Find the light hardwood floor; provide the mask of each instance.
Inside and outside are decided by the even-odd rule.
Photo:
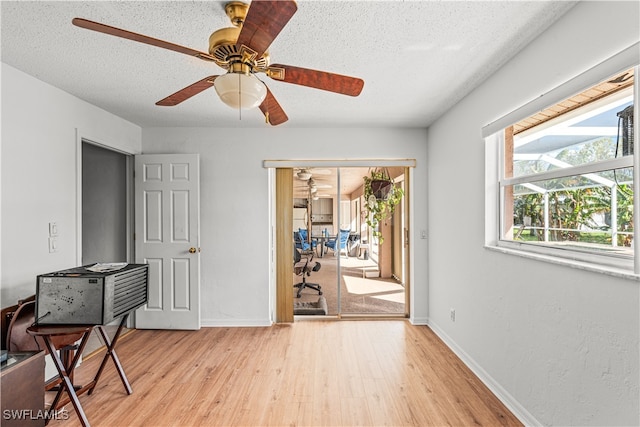
[[[128,396],[110,361],[93,395],[81,395],[80,400],[92,426],[419,426],[522,425],[505,407],[437,337],[427,326],[414,326],[403,320],[332,321],[308,320],[289,324],[258,328],[204,328],[198,331],[170,331],[136,330],[123,337],[116,349],[133,389],[133,394]],[[102,357],[98,353],[86,360],[76,373],[76,384],[94,373]],[[80,426],[72,407],[68,404],[69,420],[53,420],[48,426]]]

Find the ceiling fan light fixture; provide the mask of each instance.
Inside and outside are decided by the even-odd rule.
[[[225,104],[235,109],[252,109],[260,106],[266,97],[267,93],[267,89],[263,82],[252,74],[238,73],[230,72],[216,78],[214,82],[214,87],[220,98]]]
[[[305,181],[310,179],[312,175],[311,173],[306,170],[301,170],[301,171],[297,173],[298,178]]]

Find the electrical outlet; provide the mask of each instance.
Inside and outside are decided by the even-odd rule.
[[[55,237],[49,237],[49,253],[53,253],[58,252],[58,245],[57,238]]]
[[[56,222],[50,222],[49,225],[49,236],[52,237],[57,237],[58,235],[58,227]]]
[[[450,311],[450,318],[452,322],[455,322],[456,312],[454,308],[451,308]]]

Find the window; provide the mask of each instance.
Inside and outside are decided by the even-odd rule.
[[[637,105],[638,85],[635,80],[639,67],[617,68],[614,74],[589,73],[574,81],[566,84],[573,87],[573,95],[560,98],[553,91],[544,96],[549,103],[542,107],[541,100],[536,100],[538,106],[529,106],[502,119],[484,129],[487,144],[494,145],[496,180],[493,184],[498,208],[494,209],[496,224],[487,240],[495,246],[571,260],[632,269],[637,273],[634,234],[634,212],[639,209],[634,198],[634,165],[639,154],[634,147],[634,121],[638,116],[633,106]],[[559,88],[558,93],[568,94],[568,88]],[[637,56],[631,64],[638,64]]]

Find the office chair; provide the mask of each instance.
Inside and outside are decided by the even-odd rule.
[[[308,283],[305,276],[309,276],[312,271],[316,272],[320,270],[321,264],[317,261],[312,267],[311,264],[313,257],[313,252],[305,256],[303,261],[300,251],[294,247],[294,274],[302,276],[302,282],[294,285],[294,288],[298,288],[296,296],[297,298],[301,298],[301,293],[304,288],[310,288],[317,291],[318,295],[322,295],[321,286],[315,283]]]

